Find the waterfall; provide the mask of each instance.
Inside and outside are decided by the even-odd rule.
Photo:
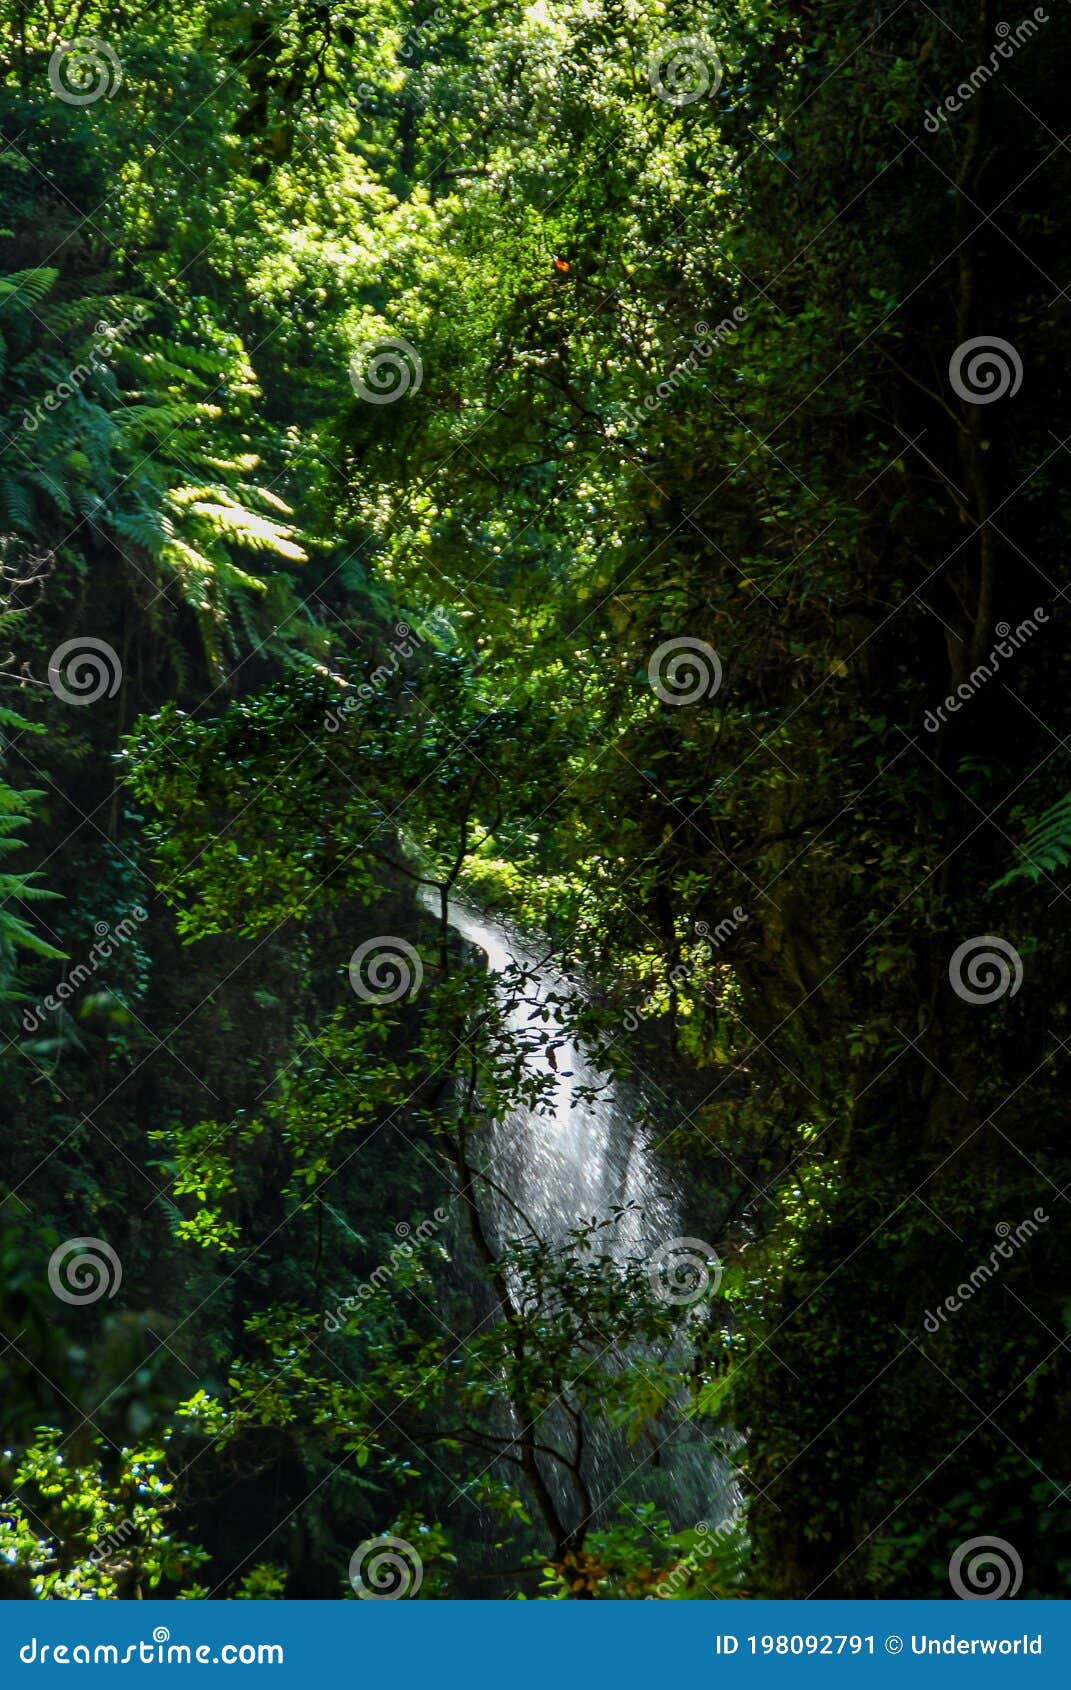
[[[482,1204],[498,1247],[528,1232],[519,1210],[546,1243],[560,1246],[577,1225],[610,1219],[614,1209],[628,1209],[599,1247],[618,1259],[644,1257],[684,1232],[679,1187],[650,1145],[649,1130],[642,1124],[644,1088],[608,1079],[589,1054],[563,1026],[554,1006],[584,993],[583,984],[539,960],[531,946],[498,921],[466,905],[451,902],[447,919],[454,931],[483,954],[492,976],[521,969],[530,978],[523,996],[514,998],[498,987],[510,1032],[528,1037],[526,1068],[546,1084],[541,1108],[514,1107],[504,1120],[488,1122],[481,1148],[481,1159],[501,1191],[487,1190]],[[697,1425],[679,1422],[655,1453],[650,1444],[630,1449],[624,1436],[604,1425],[590,1429],[587,1479],[603,1523],[621,1501],[654,1500],[677,1531],[705,1522],[717,1526],[731,1517],[740,1501],[730,1462],[716,1456]],[[545,1047],[531,1048],[533,1014],[542,1008],[548,1012],[547,1032],[558,1046],[553,1064]],[[437,901],[429,895],[422,901],[438,915]],[[642,1367],[642,1353],[629,1358]]]
[[[607,1218],[613,1205],[635,1204],[643,1211],[624,1223],[624,1237],[638,1249],[680,1234],[676,1204],[634,1124],[639,1098],[626,1107],[619,1084],[609,1083],[561,1026],[552,1005],[581,989],[552,968],[539,964],[535,955],[501,925],[465,906],[451,905],[449,919],[454,930],[485,954],[490,972],[501,976],[512,965],[533,977],[531,990],[507,1013],[510,1031],[531,1036],[530,1022],[536,1003],[550,1008],[550,1027],[559,1043],[554,1068],[544,1049],[528,1055],[528,1067],[545,1078],[551,1102],[544,1112],[518,1108],[489,1132],[494,1175],[549,1243],[560,1243],[574,1226],[593,1217]],[[517,1216],[501,1198],[491,1204],[497,1231],[516,1232]],[[599,1090],[599,1096],[575,1100],[576,1090]]]

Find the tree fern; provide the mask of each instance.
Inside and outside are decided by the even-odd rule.
[[[59,960],[65,954],[43,940],[17,912],[14,905],[55,897],[54,893],[38,885],[35,874],[0,869],[0,1002],[16,1001],[22,996],[12,987],[19,950]],[[38,790],[16,791],[0,776],[0,860],[24,848],[25,842],[17,835],[32,819],[34,804],[44,795]],[[6,729],[21,733],[36,731],[34,725],[9,707],[0,707],[0,723]]]
[[[274,557],[285,569],[306,559],[284,500],[252,479],[260,460],[247,446],[256,379],[238,337],[208,328],[209,345],[185,346],[143,330],[144,307],[127,295],[101,292],[57,298],[57,271],[44,267],[0,277],[6,355],[0,421],[6,443],[0,452],[0,516],[9,532],[39,547],[46,534],[65,539],[86,519],[94,530],[110,533],[138,571],[173,578],[200,622],[211,667],[220,667],[225,623],[245,631],[249,618],[233,619],[239,598],[264,595],[271,577],[263,566]],[[303,625],[290,589],[286,609],[271,625],[287,624],[291,638]]]

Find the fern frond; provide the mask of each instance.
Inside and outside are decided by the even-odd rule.
[[[1044,876],[1071,864],[1071,792],[1068,792],[1039,817],[1029,822],[1024,840],[1017,849],[1021,860],[989,889],[995,891],[1022,879],[1036,882]]]
[[[0,298],[15,298],[20,297],[32,306],[38,305],[50,292],[59,275],[58,268],[41,267],[9,273],[6,277],[0,277]]]

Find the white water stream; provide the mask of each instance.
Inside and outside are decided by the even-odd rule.
[[[500,1122],[489,1123],[480,1159],[512,1202],[488,1188],[482,1204],[499,1247],[529,1232],[518,1207],[544,1241],[560,1245],[574,1228],[593,1219],[610,1220],[612,1211],[634,1205],[598,1246],[614,1259],[644,1257],[682,1234],[681,1203],[668,1167],[659,1164],[640,1119],[642,1095],[608,1079],[563,1027],[553,1008],[554,1000],[569,1000],[584,989],[543,963],[504,926],[464,905],[450,904],[449,921],[454,931],[485,955],[489,971],[500,977],[519,968],[531,977],[522,995],[507,998],[505,985],[499,988],[510,1032],[532,1039],[533,1025],[557,1044],[553,1065],[543,1043],[525,1059],[530,1072],[546,1079],[545,1100],[541,1108],[516,1107]],[[675,1529],[727,1520],[739,1497],[727,1466],[712,1453],[698,1426],[685,1424],[673,1430],[652,1461],[650,1444],[629,1451],[622,1436],[594,1427],[589,1442],[589,1486],[597,1504],[647,1497],[657,1501]],[[547,1025],[532,1017],[540,1005],[550,1009]],[[598,1087],[598,1096],[577,1096],[577,1090]],[[426,906],[438,915],[437,902],[429,896]],[[634,1486],[627,1475],[640,1467]]]
[[[535,1050],[527,1059],[529,1070],[547,1080],[549,1104],[538,1112],[519,1107],[491,1130],[492,1172],[548,1242],[559,1243],[574,1226],[593,1217],[608,1218],[613,1206],[638,1205],[638,1210],[617,1229],[619,1244],[640,1253],[679,1234],[676,1203],[634,1123],[638,1100],[625,1107],[619,1086],[607,1082],[585,1053],[562,1028],[551,1002],[574,995],[579,988],[536,958],[502,926],[467,908],[451,905],[450,926],[485,954],[490,972],[500,976],[510,967],[523,969],[533,978],[524,995],[507,1013],[509,1030],[530,1039],[536,1005],[551,1006],[548,1029],[557,1044],[554,1068],[544,1048]],[[497,1225],[515,1233],[518,1222],[517,1212],[492,1207]],[[599,1088],[599,1096],[577,1099],[576,1091]]]

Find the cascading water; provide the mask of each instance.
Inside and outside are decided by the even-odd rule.
[[[491,974],[514,981],[520,969],[527,978],[523,994],[498,988],[509,1030],[527,1043],[526,1067],[545,1084],[541,1108],[514,1107],[503,1120],[488,1122],[481,1156],[499,1191],[489,1187],[482,1205],[499,1248],[532,1229],[550,1246],[562,1245],[574,1228],[622,1211],[600,1248],[616,1259],[644,1257],[682,1234],[680,1196],[652,1149],[641,1121],[642,1093],[607,1078],[564,1026],[554,1007],[582,994],[584,987],[545,964],[505,926],[465,905],[450,903],[448,921],[457,934],[484,954]],[[717,1526],[731,1517],[739,1499],[729,1463],[717,1460],[697,1426],[681,1424],[652,1458],[650,1447],[630,1451],[624,1438],[604,1426],[590,1429],[586,1467],[590,1494],[608,1518],[616,1502],[640,1496],[655,1501],[678,1531],[703,1520]],[[532,1022],[546,1010],[545,1038],[532,1044]],[[438,914],[437,902],[429,896],[425,903]],[[555,1044],[553,1061],[546,1048]],[[628,1481],[637,1469],[637,1485]]]
[[[584,1220],[608,1217],[612,1206],[637,1205],[637,1212],[623,1220],[624,1240],[635,1245],[672,1238],[679,1232],[676,1206],[634,1126],[634,1109],[624,1108],[620,1088],[607,1082],[562,1026],[552,1007],[550,1026],[557,1047],[554,1068],[544,1048],[535,1050],[527,1057],[529,1067],[546,1078],[550,1101],[544,1113],[520,1107],[489,1131],[495,1181],[506,1189],[548,1242],[561,1242],[569,1231]],[[533,1013],[578,991],[577,986],[537,960],[503,927],[469,909],[452,904],[449,919],[454,930],[486,955],[489,969],[499,977],[508,969],[523,969],[534,983],[507,1013],[509,1029],[530,1039]],[[492,1193],[491,1209],[498,1232],[516,1232],[517,1213]],[[600,1095],[576,1102],[575,1093],[599,1088]]]

